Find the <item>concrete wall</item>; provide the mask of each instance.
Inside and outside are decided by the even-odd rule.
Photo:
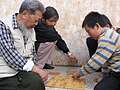
[[[80,65],[84,63],[88,60],[88,51],[86,45],[86,39],[88,36],[86,32],[81,27],[82,22],[85,16],[91,11],[97,11],[101,13],[106,14],[110,19],[114,26],[120,26],[120,1],[118,0],[74,0],[39,0],[46,6],[51,6],[55,7],[58,11],[60,16],[60,18],[56,26],[56,28],[59,33],[63,38],[66,42],[71,52],[73,52],[79,60],[79,63],[76,65]],[[0,17],[10,14],[14,12],[18,12],[19,7],[21,3],[24,0],[0,0],[0,13],[1,11]],[[61,52],[58,51],[60,50],[56,50],[53,59],[53,64],[58,65],[69,65],[69,60],[66,55]]]

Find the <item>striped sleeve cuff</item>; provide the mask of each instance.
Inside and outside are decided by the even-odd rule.
[[[86,65],[87,66],[82,66],[80,70],[79,71],[80,76],[84,76],[85,75],[93,73],[91,72],[95,72],[95,71]],[[87,68],[86,69],[86,67],[87,67]],[[88,68],[89,68],[89,69],[88,70]]]
[[[80,76],[83,76],[89,74],[91,73],[84,67],[86,66],[82,66],[80,70],[79,71]]]
[[[82,72],[80,68],[79,72],[80,76],[84,76],[83,72]]]

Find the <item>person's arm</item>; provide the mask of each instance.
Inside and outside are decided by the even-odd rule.
[[[58,48],[59,49],[63,51],[63,52],[67,54],[69,52],[70,52],[68,48],[66,43],[65,42],[58,33],[58,38],[56,44]]]
[[[56,44],[58,48],[68,55],[68,56],[72,62],[72,64],[78,63],[77,62],[78,60],[77,59],[70,51],[67,46],[67,45],[64,40],[63,40],[59,34],[58,35],[58,39]]]
[[[0,51],[2,55],[3,58],[8,65],[10,67],[14,69],[20,71],[18,70],[23,70],[23,68],[26,64],[26,66],[25,70],[30,69],[32,69],[31,66],[35,65],[32,63],[34,62],[27,62],[27,60],[25,60],[25,57],[24,59],[16,49],[14,45],[14,41],[12,40],[14,40],[10,31],[8,27],[4,25],[4,23],[0,21]],[[29,65],[30,67],[27,66]],[[30,65],[28,64],[30,63]]]
[[[106,62],[107,62],[116,49],[116,47],[113,43],[109,38],[104,37],[99,41],[98,46],[98,48],[96,52],[91,58],[86,65],[82,66],[82,67],[79,72],[80,76],[85,76],[83,75],[89,74],[96,71],[97,70]]]
[[[41,77],[43,81],[46,81],[48,77],[48,73],[45,71],[34,65],[34,62],[30,60],[27,61],[26,59],[21,56],[23,55],[20,55],[20,54],[16,49],[14,45],[14,43],[12,35],[8,27],[6,27],[0,20],[0,51],[3,58],[8,65],[10,67],[18,71],[30,71],[38,73]],[[33,53],[36,53],[34,51],[33,49]],[[35,60],[35,57],[32,59]],[[36,54],[32,55],[34,56]]]
[[[110,64],[107,62],[103,65],[102,66],[101,71],[102,71],[100,75],[100,77],[104,78],[105,77],[109,76],[110,70],[107,66]]]

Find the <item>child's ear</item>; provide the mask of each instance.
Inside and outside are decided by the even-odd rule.
[[[97,29],[98,31],[101,26],[98,24],[100,23],[96,23],[95,25]]]

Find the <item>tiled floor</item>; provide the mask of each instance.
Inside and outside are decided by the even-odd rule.
[[[97,82],[95,82],[100,80],[100,77],[97,75],[100,73],[92,73],[94,74],[90,74],[88,75],[83,77],[85,80],[85,90],[93,90],[94,86],[98,83]],[[61,66],[55,66],[55,69],[49,70],[45,70],[49,72],[54,71],[59,71],[62,73],[59,75],[66,75],[66,70],[79,70],[79,67],[75,67]],[[70,90],[72,89],[68,89],[56,88],[46,87],[46,90]],[[53,76],[49,76],[49,77],[48,81],[51,77]]]

